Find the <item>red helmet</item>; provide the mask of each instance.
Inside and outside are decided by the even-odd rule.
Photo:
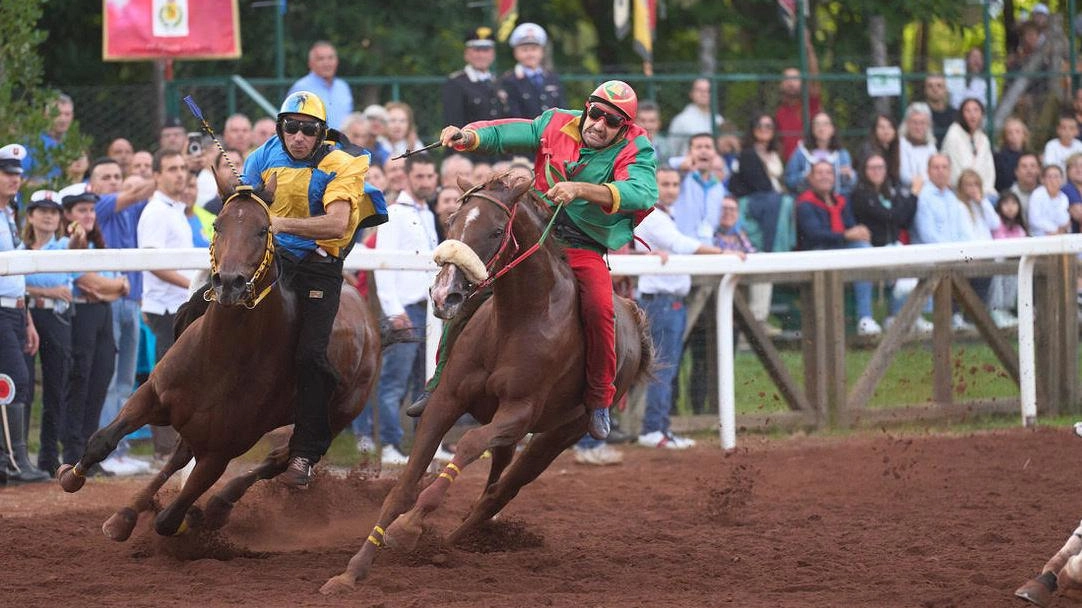
[[[638,101],[635,91],[627,83],[617,80],[609,80],[598,86],[588,97],[589,102],[601,102],[611,106],[616,109],[630,121],[634,121],[637,114]]]

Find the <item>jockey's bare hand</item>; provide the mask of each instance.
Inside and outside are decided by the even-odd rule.
[[[457,150],[465,150],[473,146],[474,142],[475,134],[469,131],[465,131],[453,126],[447,126],[441,132],[440,137],[440,141],[443,146],[453,148]]]
[[[559,205],[564,205],[580,197],[578,189],[580,184],[573,182],[558,182],[549,189],[545,194],[548,199]]]
[[[395,330],[402,330],[411,328],[412,324],[407,314],[404,313],[390,317],[390,319],[392,326]]]
[[[662,250],[655,250],[657,251],[652,251],[647,255],[654,255],[660,258],[661,265],[667,264],[669,257],[669,252]]]

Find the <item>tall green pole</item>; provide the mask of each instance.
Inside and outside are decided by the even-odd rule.
[[[805,45],[807,21],[807,17],[805,11],[806,4],[805,0],[799,0],[796,2],[797,16],[797,27],[796,36],[798,44],[801,79],[802,113],[802,124],[806,126],[810,124],[810,118],[809,114],[810,106],[810,94],[808,78],[808,60]]]
[[[991,117],[995,115],[994,101],[993,96],[993,83],[991,69],[992,58],[991,49],[990,4],[990,0],[984,0],[982,4],[984,35],[983,53],[985,58],[984,63],[984,72],[983,76],[988,86],[986,87],[985,112],[985,117]],[[995,121],[985,119],[985,129],[990,141],[994,140]]]

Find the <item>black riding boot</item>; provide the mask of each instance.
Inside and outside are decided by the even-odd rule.
[[[28,409],[26,405],[19,403],[2,406],[7,412],[7,420],[10,434],[13,453],[8,460],[7,477],[10,482],[26,483],[46,481],[50,479],[51,474],[35,467],[31,462],[28,454],[27,439],[25,420],[28,416]]]

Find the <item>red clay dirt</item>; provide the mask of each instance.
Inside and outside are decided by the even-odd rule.
[[[128,543],[115,543],[102,536],[100,525],[144,480],[91,479],[79,494],[65,495],[55,483],[0,489],[0,606],[336,606],[489,608],[506,606],[607,607],[759,606],[805,608],[849,606],[898,607],[1026,607],[1011,592],[1037,571],[1077,525],[1082,509],[1075,498],[1082,441],[1068,429],[1016,430],[952,436],[875,433],[845,438],[801,437],[770,439],[741,436],[738,452],[727,456],[714,444],[679,453],[626,447],[624,465],[597,469],[575,464],[567,453],[513,501],[496,522],[469,540],[466,547],[449,551],[438,546],[479,492],[488,468],[485,460],[465,470],[413,555],[381,551],[370,577],[349,594],[324,598],[317,591],[327,578],[340,572],[368,533],[390,481],[320,476],[310,491],[295,494],[273,483],[261,483],[235,508],[233,521],[219,533],[196,532],[164,540],[153,533],[146,514]],[[1061,596],[1054,606],[1076,605]]]

